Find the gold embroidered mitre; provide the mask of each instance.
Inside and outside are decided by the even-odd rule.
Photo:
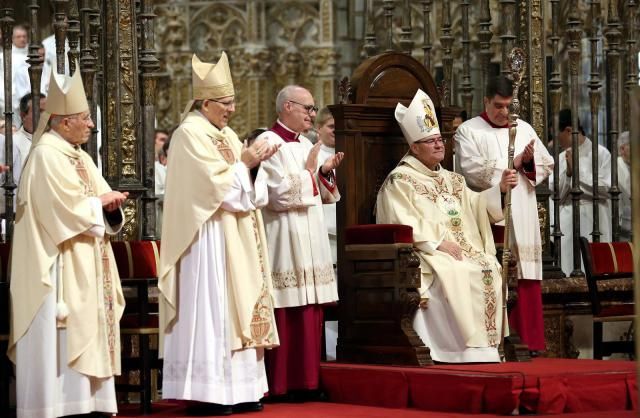
[[[395,117],[398,122],[407,142],[410,144],[430,136],[436,135],[440,135],[440,131],[435,109],[434,105],[430,97],[422,90],[418,89],[408,108],[398,102],[395,111]]]
[[[79,64],[76,60],[76,70],[72,76],[68,76],[64,74],[57,74],[54,70],[51,73],[45,108],[40,117],[36,131],[32,139],[35,144],[47,127],[51,115],[60,115],[64,116],[78,114],[84,112],[89,111],[89,107],[79,69]]]
[[[227,54],[223,52],[220,59],[216,64],[212,64],[203,62],[194,54],[192,58],[192,70],[193,98],[197,100],[212,99],[217,99],[235,95]]]

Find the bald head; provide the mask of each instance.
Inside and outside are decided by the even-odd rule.
[[[312,128],[317,111],[313,97],[307,89],[297,85],[288,85],[279,92],[276,98],[276,109],[280,121],[290,129],[298,133],[305,132]]]

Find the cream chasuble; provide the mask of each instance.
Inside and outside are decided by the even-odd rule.
[[[412,226],[415,245],[418,251],[422,276],[420,292],[422,298],[428,299],[428,308],[417,311],[414,327],[431,351],[434,360],[450,362],[475,361],[499,361],[497,350],[501,329],[501,268],[495,256],[496,252],[490,226],[490,220],[502,220],[499,186],[493,187],[480,194],[467,189],[463,176],[441,168],[437,171],[430,170],[413,156],[407,154],[389,175],[380,190],[377,198],[376,215],[377,223],[403,224]],[[464,258],[461,262],[437,248],[443,240],[456,242],[463,250]]]
[[[234,163],[238,162],[242,144],[235,133],[229,127],[219,130],[209,122],[197,110],[189,113],[173,135],[168,158],[162,229],[163,244],[161,250],[159,288],[162,294],[160,305],[161,333],[167,332],[180,318],[175,317],[178,310],[178,290],[181,280],[190,280],[186,275],[181,275],[179,269],[180,260],[198,239],[204,224],[213,219],[220,224],[223,232],[224,247],[214,251],[224,250],[224,256],[228,306],[230,346],[232,350],[261,347],[272,347],[279,344],[273,314],[270,274],[265,235],[260,212],[253,210],[229,210],[223,206],[225,198],[232,188],[235,174]]]
[[[12,310],[12,329],[9,354],[13,354],[14,345],[25,333],[52,287],[50,271],[58,256],[63,263],[62,280],[64,287],[63,297],[69,309],[69,315],[59,326],[65,327],[67,335],[67,360],[69,368],[88,376],[107,377],[120,374],[120,344],[119,321],[125,307],[117,269],[108,238],[98,238],[84,234],[93,227],[98,215],[89,198],[112,191],[87,153],[74,147],[54,133],[45,133],[31,152],[24,170],[18,192],[16,224],[12,249],[12,277],[17,278],[11,282]]]
[[[515,144],[515,156],[522,152],[531,139],[535,139],[534,152],[534,160],[535,171],[527,174],[520,170],[518,185],[512,191],[512,254],[518,261],[519,278],[542,280],[542,248],[535,187],[552,173],[554,161],[532,127],[524,121],[519,119]],[[479,116],[461,124],[455,134],[456,170],[462,174],[470,188],[477,191],[482,191],[499,184],[503,171],[507,168],[508,136],[509,128],[495,128]]]
[[[305,169],[306,159],[313,145],[307,138],[299,135],[296,141],[286,142],[279,134],[268,130],[257,138],[268,138],[269,143],[282,145],[277,153],[261,164],[261,170],[266,174],[269,194],[269,203],[263,210],[271,267],[276,308],[292,307],[333,302],[338,300],[337,284],[333,268],[333,261],[323,214],[323,203],[336,203],[340,197],[337,186],[318,176],[317,171],[313,174]]]
[[[571,190],[572,186],[572,177],[567,176],[566,151],[562,151],[558,158],[559,164],[560,224],[563,235],[561,239],[561,268],[568,277],[573,270],[573,214]],[[593,219],[592,141],[586,137],[584,141],[579,147],[579,182],[582,193],[580,197],[580,235],[592,241]],[[598,144],[598,192],[601,199],[598,204],[600,240],[602,242],[610,242],[612,236],[611,211],[609,190],[611,186],[611,153],[604,147]],[[553,192],[554,186],[553,172],[550,178],[549,187]],[[554,208],[552,200],[550,209]],[[553,225],[553,217],[550,224]],[[553,214],[553,210],[549,211]]]

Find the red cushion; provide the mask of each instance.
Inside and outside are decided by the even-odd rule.
[[[634,313],[634,304],[616,304],[618,305],[613,305],[602,307],[597,317],[601,318],[606,317],[620,316],[633,315]]]
[[[633,272],[633,258],[631,242],[611,242],[609,243],[589,243],[591,251],[593,267],[592,268],[593,274],[598,275],[616,273],[628,273],[630,276]]]
[[[503,244],[504,242],[504,231],[505,229],[503,225],[497,225],[493,224],[492,223],[491,228],[493,235],[495,244]]]
[[[118,269],[119,274],[122,279],[133,278],[157,278],[158,274],[157,270],[159,261],[160,241],[115,241],[111,243]]]
[[[392,224],[369,224],[365,225],[357,225],[346,228],[345,241],[345,245],[360,244],[387,244],[404,243],[413,244],[413,235],[412,226]]]

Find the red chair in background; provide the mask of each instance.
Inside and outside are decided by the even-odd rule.
[[[139,392],[141,412],[145,414],[151,413],[151,403],[158,379],[157,375],[161,368],[157,346],[157,338],[159,334],[158,321],[158,304],[150,296],[151,291],[157,288],[160,241],[113,241],[112,246],[127,304],[120,325],[123,349],[122,358],[122,374],[127,377],[128,383],[119,383],[115,386],[118,392]],[[131,383],[128,372],[139,371],[139,384]],[[126,342],[127,338],[133,340],[131,336],[137,336],[138,344],[137,350],[133,349],[133,344]]]
[[[605,323],[628,321],[633,321],[635,317],[634,312],[634,303],[619,303],[603,305],[601,298],[602,293],[597,284],[612,280],[633,280],[633,258],[631,242],[617,242],[595,243],[590,242],[584,237],[580,237],[580,242],[593,317],[593,353],[594,359],[601,359],[614,353],[624,353],[633,356],[635,348],[633,340],[608,341],[603,339],[603,327]]]

